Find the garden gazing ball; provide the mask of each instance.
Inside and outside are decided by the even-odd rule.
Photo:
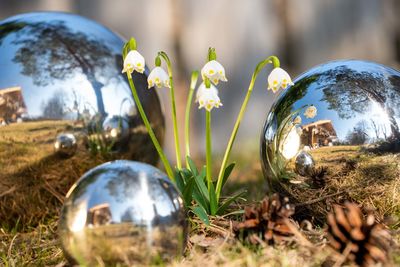
[[[302,151],[296,156],[295,163],[295,170],[299,175],[304,176],[310,175],[313,170],[315,166],[314,160],[310,154],[304,151]]]
[[[103,26],[93,21],[77,15],[58,12],[37,12],[14,16],[0,22],[0,64],[2,71],[0,75],[0,124],[5,124],[0,129],[0,139],[7,136],[2,133],[19,132],[13,138],[15,145],[22,144],[29,149],[24,153],[34,153],[30,147],[41,146],[41,157],[48,157],[51,150],[47,149],[47,136],[62,132],[71,132],[78,139],[83,138],[95,143],[86,145],[90,149],[97,149],[112,153],[116,158],[138,160],[153,164],[158,163],[158,155],[138,113],[126,75],[121,72],[123,62],[121,53],[124,42],[119,36]],[[147,90],[147,78],[148,72],[143,65],[143,74],[135,72],[132,77],[144,108],[158,139],[162,144],[164,133],[164,118],[156,90]],[[101,138],[109,140],[112,134],[113,145],[108,142],[96,142]],[[101,145],[108,146],[105,150]]]
[[[77,149],[77,143],[76,139],[74,135],[69,133],[62,133],[57,136],[54,145],[55,152],[61,156],[67,156],[65,157],[73,156],[75,153]]]
[[[338,168],[345,161],[356,161],[366,157],[373,158],[385,153],[396,154],[400,152],[400,72],[389,67],[372,62],[357,60],[340,60],[326,63],[310,69],[294,80],[294,84],[286,89],[273,105],[266,119],[261,136],[261,159],[264,174],[268,182],[269,190],[274,191],[286,186],[300,186],[308,182],[306,178],[296,177],[296,183],[287,183],[295,173],[306,177],[314,164],[330,169],[336,168],[328,173],[346,173]],[[309,151],[300,153],[296,158],[291,157],[302,151]],[[365,175],[367,170],[358,175]]]
[[[130,265],[135,264],[148,264],[155,260],[160,259],[166,261],[181,255],[186,245],[187,233],[187,221],[183,201],[174,185],[170,181],[166,175],[151,165],[132,161],[119,160],[100,165],[85,173],[71,188],[67,195],[61,214],[59,224],[59,232],[62,246],[66,256],[71,263],[77,263],[92,266],[103,263],[107,265],[119,263]]]
[[[0,216],[3,223],[14,224],[17,217],[21,224],[37,224],[44,220],[47,215],[46,210],[57,209],[59,204],[58,194],[43,193],[44,187],[53,189],[60,193],[68,190],[70,185],[87,170],[109,160],[118,159],[136,160],[154,165],[158,163],[159,157],[138,112],[126,75],[121,73],[123,64],[122,51],[124,40],[119,36],[100,24],[86,18],[73,14],[57,12],[36,12],[17,15],[0,21],[0,161],[3,165],[0,175],[0,192],[14,192],[6,197],[0,198]],[[148,90],[147,85],[148,72],[146,68],[143,74],[133,73],[132,77],[142,104],[158,140],[162,145],[164,138],[164,117],[156,90]],[[55,147],[56,136],[61,133],[69,133],[75,136],[78,148],[72,156],[59,156],[61,151]]]

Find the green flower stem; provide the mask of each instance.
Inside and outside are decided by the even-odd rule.
[[[227,165],[232,148],[242,119],[255,84],[256,79],[259,73],[267,64],[272,63],[276,69],[280,64],[278,58],[274,56],[270,56],[264,60],[259,63],[256,67],[249,85],[247,93],[243,102],[239,113],[230,137],[223,159],[219,173],[217,181],[216,190],[216,198],[218,203],[220,196],[222,188],[222,182],[226,166]]]
[[[167,158],[156,137],[148,119],[145,113],[137,92],[137,91],[133,82],[131,74],[128,71],[127,75],[133,96],[139,112],[147,130],[150,137],[158,153],[167,173],[168,177],[175,183],[175,178],[170,164],[167,159]]]
[[[211,190],[212,176],[212,151],[211,132],[211,112],[206,110],[206,175],[207,183],[209,191]]]
[[[181,163],[181,158],[179,140],[178,128],[177,123],[176,108],[174,90],[173,78],[172,73],[172,69],[171,62],[168,56],[165,52],[159,52],[159,56],[161,56],[165,61],[167,65],[167,68],[169,76],[170,90],[170,94],[172,110],[173,127],[174,133],[175,146],[176,158],[176,164],[179,171],[182,168]]]
[[[198,78],[198,71],[193,71],[191,76],[191,80],[189,92],[186,105],[185,116],[185,142],[186,158],[191,156],[190,155],[190,114],[193,97]],[[189,170],[189,164],[187,160],[186,161],[186,166]]]

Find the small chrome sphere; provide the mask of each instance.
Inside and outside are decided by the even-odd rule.
[[[306,176],[310,175],[315,166],[314,160],[312,156],[308,153],[304,151],[302,151],[296,156],[295,163],[295,172],[302,176]]]
[[[168,260],[181,255],[186,245],[187,229],[186,215],[182,200],[177,190],[164,173],[156,168],[146,164],[132,161],[119,160],[103,164],[87,172],[75,183],[67,194],[60,218],[59,227],[60,239],[65,254],[71,263],[77,263],[92,266],[103,263],[107,265],[119,263],[130,265],[135,264],[148,264],[157,259]]]
[[[54,144],[54,149],[57,154],[61,156],[69,157],[74,155],[77,149],[77,143],[76,139],[74,135],[70,133],[60,133],[56,138],[56,140]]]

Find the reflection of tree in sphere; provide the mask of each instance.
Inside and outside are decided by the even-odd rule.
[[[79,259],[82,264],[91,266],[96,264],[100,257],[106,265],[113,265],[120,262],[130,265],[135,264],[145,265],[156,259],[168,260],[182,254],[186,244],[187,227],[186,214],[181,197],[175,187],[164,173],[149,165],[137,162],[120,160],[103,164],[85,173],[82,177],[72,188],[67,195],[61,215],[59,226],[60,239],[66,255],[72,263]]]
[[[119,36],[94,21],[72,14],[56,12],[40,12],[17,15],[0,22],[0,165],[5,166],[0,174],[0,192],[17,189],[8,197],[0,198],[0,218],[12,226],[19,217],[21,223],[41,221],[46,214],[42,210],[57,210],[59,203],[54,194],[43,194],[42,184],[53,188],[60,193],[66,192],[71,184],[88,169],[111,159],[131,159],[154,164],[158,163],[158,155],[138,113],[126,76],[121,73],[123,63],[121,53],[124,42]],[[164,118],[156,91],[147,89],[147,71],[143,74],[134,73],[133,77],[138,93],[150,122],[159,141],[163,144],[164,128]],[[70,133],[76,136],[78,147],[73,156],[65,158],[56,156],[54,145],[56,141],[55,137],[61,133]],[[121,132],[116,129],[106,133],[103,128],[109,118],[121,118]],[[99,149],[94,157],[92,150],[88,151],[87,147]],[[112,135],[116,136],[110,144],[106,139]]]
[[[331,62],[312,68],[294,80],[294,85],[284,91],[274,104],[267,117],[261,137],[261,158],[264,175],[268,183],[268,191],[277,191],[291,199],[297,205],[295,217],[300,220],[312,220],[322,225],[326,222],[327,212],[333,209],[333,204],[348,201],[355,202],[364,207],[373,207],[373,213],[380,221],[387,217],[397,216],[400,211],[400,198],[398,192],[398,181],[400,174],[398,163],[400,148],[400,72],[385,66],[370,62],[355,60],[344,60]],[[300,137],[300,146],[289,145],[293,138],[290,134],[295,127]],[[290,158],[284,156],[281,148],[286,146],[292,155],[298,153],[296,157]]]
[[[10,125],[19,120],[27,124],[34,121],[64,121],[80,133],[95,130],[95,134],[103,135],[102,126],[106,118],[120,116],[128,125],[127,136],[117,142],[124,142],[125,150],[123,157],[145,161],[156,164],[158,156],[146,132],[136,130],[142,128],[142,122],[138,114],[125,76],[121,74],[122,64],[121,50],[124,42],[121,38],[97,23],[75,15],[63,13],[44,12],[19,15],[0,22],[0,52],[2,56],[1,63],[7,70],[0,75],[0,119]],[[158,98],[154,90],[147,90],[146,74],[135,73],[133,77],[135,84],[151,123],[158,138],[162,141],[164,132],[163,117]]]

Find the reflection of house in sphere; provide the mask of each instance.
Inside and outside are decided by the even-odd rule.
[[[318,120],[318,121],[301,126],[302,130],[301,141],[303,146],[309,146],[310,148],[320,146],[325,146],[332,145],[337,139],[336,132],[333,125],[331,120]]]
[[[65,130],[74,129],[74,134],[79,137],[92,130],[87,128],[94,126],[97,135],[103,135],[103,124],[107,118],[120,117],[124,122],[124,135],[116,134],[124,140],[118,140],[126,149],[118,157],[140,160],[155,164],[158,156],[146,131],[136,131],[143,128],[143,123],[137,112],[127,79],[121,72],[123,62],[121,52],[124,42],[120,37],[101,25],[88,19],[72,14],[53,12],[40,12],[19,15],[0,21],[0,45],[1,63],[0,88],[0,122],[5,121],[9,127],[15,127],[12,123],[17,121],[22,122],[32,131],[48,130],[40,136],[48,135],[49,128],[44,126],[49,121],[64,125]],[[156,90],[147,90],[147,73],[141,74],[135,72],[132,77],[157,138],[162,142],[164,131],[164,120]],[[47,140],[37,140],[38,144],[50,143]],[[62,128],[56,132],[63,132]]]
[[[0,123],[6,123],[15,122],[26,112],[26,108],[22,94],[21,87],[13,87],[11,88],[0,89]]]
[[[68,193],[62,210],[58,227],[62,246],[67,257],[74,264],[78,259],[80,264],[91,266],[96,266],[100,257],[106,266],[122,263],[132,266],[147,266],[156,259],[165,261],[177,256],[181,255],[186,246],[187,230],[186,212],[180,195],[175,186],[166,175],[154,167],[144,163],[122,160],[101,164],[86,173],[73,185]]]
[[[56,194],[45,192],[43,186],[53,188],[60,193],[66,192],[71,184],[87,170],[105,161],[112,159],[132,159],[157,165],[158,155],[138,113],[126,76],[121,73],[123,62],[121,52],[124,42],[121,37],[96,22],[77,15],[57,12],[38,12],[18,15],[0,21],[0,127],[0,192],[14,192],[0,199],[0,217],[2,222],[14,225],[18,217],[21,223],[40,223],[48,214],[42,210],[57,210],[59,203]],[[147,71],[143,74],[133,73],[133,79],[144,109],[159,141],[163,144],[164,128],[164,118],[156,91],[147,89]],[[71,157],[60,157],[55,154],[62,146],[55,145],[57,135],[71,132],[76,138],[77,149]],[[95,139],[89,148],[100,148],[94,153],[89,153],[85,141],[92,136],[115,136],[115,143],[124,150],[116,150],[107,142],[99,142]],[[121,118],[121,127],[104,133],[108,128],[107,118]]]
[[[373,207],[376,218],[396,217],[400,210],[400,197],[398,185],[400,174],[398,162],[400,149],[400,72],[377,63],[355,60],[344,60],[330,62],[312,68],[294,80],[294,85],[284,90],[272,107],[266,119],[261,138],[261,158],[264,175],[268,183],[268,190],[280,192],[299,204],[296,209],[298,219],[311,219],[323,224],[325,220],[327,211],[332,209],[334,203],[342,203],[347,200],[357,202],[362,205]],[[300,134],[301,145],[290,141],[294,129]],[[307,111],[311,105],[315,111],[315,115]],[[296,158],[284,156],[287,151]],[[387,203],[381,199],[390,199]]]
[[[289,138],[288,131],[297,116],[301,116],[301,124],[294,127],[301,128],[301,145],[292,148],[299,150],[304,147],[325,149],[329,146],[333,149],[338,146],[352,146],[346,149],[361,151],[400,153],[400,72],[385,66],[370,62],[354,60],[330,62],[313,68],[294,80],[294,85],[284,91],[277,101],[273,105],[265,123],[261,138],[261,150],[262,164],[265,175],[271,183],[277,182],[280,176],[286,176],[286,162],[292,158],[285,156],[280,148]],[[306,116],[305,111],[312,104],[317,110],[316,117]],[[325,151],[326,158],[330,156],[330,151]],[[300,151],[292,151],[291,156]]]
[[[100,204],[96,205],[89,209],[88,213],[87,222],[88,220],[88,225],[98,226],[99,225],[105,225],[111,222],[112,220],[112,216],[110,208],[110,205],[107,203],[102,203],[104,204]]]

